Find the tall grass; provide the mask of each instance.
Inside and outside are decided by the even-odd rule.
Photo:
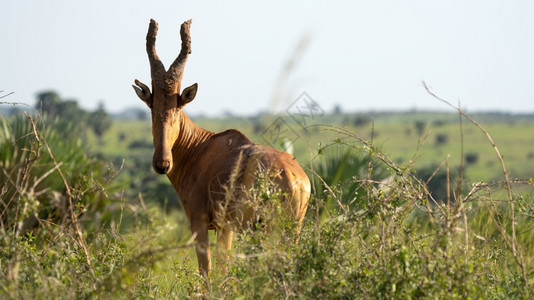
[[[338,138],[327,146],[340,154],[337,158],[330,156],[322,146],[307,168],[316,188],[297,243],[293,223],[285,219],[276,234],[250,230],[236,236],[227,273],[214,272],[207,279],[199,275],[185,215],[181,212],[165,213],[155,205],[145,202],[143,197],[125,200],[119,188],[114,191],[113,174],[101,161],[94,161],[84,150],[83,144],[73,139],[58,138],[53,125],[28,116],[17,120],[3,119],[1,177],[2,222],[0,245],[0,298],[7,298],[190,298],[255,299],[336,298],[529,298],[534,280],[534,245],[532,192],[515,193],[517,185],[532,187],[532,180],[505,178],[496,183],[467,182],[460,176],[453,177],[446,158],[439,168],[447,173],[442,184],[451,192],[449,201],[435,200],[426,185],[437,177],[421,181],[411,163],[397,164],[372,143],[343,128],[325,127],[321,129],[335,132]],[[54,211],[54,196],[64,200],[66,214],[60,218]],[[268,185],[257,184],[255,194],[278,196],[267,191]],[[25,221],[30,216],[37,221],[34,226],[21,226]],[[497,145],[489,143],[488,151],[493,151]]]

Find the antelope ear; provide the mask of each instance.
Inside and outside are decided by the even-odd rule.
[[[140,80],[135,79],[134,83],[137,85],[132,85],[137,95],[142,101],[146,103],[148,107],[152,107],[152,104],[150,98],[151,92],[150,94],[150,89],[144,84],[139,81]]]
[[[181,100],[182,100],[180,104],[182,106],[190,102],[195,98],[198,88],[198,84],[196,83],[184,89],[181,95]]]

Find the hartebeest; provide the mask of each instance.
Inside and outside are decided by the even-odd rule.
[[[151,108],[153,141],[154,143],[153,168],[157,174],[166,174],[177,193],[190,223],[191,231],[195,236],[196,250],[200,271],[205,275],[211,270],[208,230],[217,230],[217,254],[225,266],[231,246],[233,232],[254,222],[256,209],[249,201],[253,197],[249,191],[253,188],[260,173],[270,175],[272,185],[280,192],[283,211],[300,224],[304,217],[310,195],[310,181],[293,156],[270,147],[256,144],[239,131],[231,129],[220,133],[214,133],[196,126],[183,111],[183,107],[195,98],[198,86],[196,83],[186,88],[180,93],[184,67],[188,56],[191,52],[190,20],[183,23],[180,32],[182,45],[179,55],[167,71],[156,53],[155,44],[158,26],[155,21],[151,19],[146,39],[146,47],[151,69],[152,91],[144,84],[135,79],[134,91]]]

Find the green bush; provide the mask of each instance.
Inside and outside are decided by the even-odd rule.
[[[211,292],[213,297],[254,299],[259,298],[330,299],[425,298],[436,299],[497,298],[522,298],[529,295],[529,284],[524,281],[520,264],[514,264],[514,255],[502,244],[509,237],[500,233],[499,225],[487,224],[493,218],[485,214],[480,214],[480,210],[489,209],[486,203],[492,195],[482,193],[477,196],[478,205],[467,208],[461,203],[445,206],[424,209],[424,186],[407,172],[396,177],[386,194],[373,186],[369,201],[360,202],[354,210],[339,211],[321,224],[314,221],[314,205],[324,205],[323,199],[315,199],[297,244],[287,242],[288,238],[272,237],[263,233],[249,232],[239,237],[232,266],[220,284],[221,288]],[[534,240],[530,236],[519,242],[526,250]],[[493,208],[503,214],[507,213],[506,207]],[[526,225],[526,218],[519,222]]]
[[[409,165],[397,165],[372,144],[340,130],[344,143],[354,150],[332,157],[326,151],[313,162],[316,189],[299,235],[295,234],[296,222],[280,217],[275,209],[265,209],[262,219],[275,219],[271,230],[248,230],[236,235],[227,274],[214,270],[206,279],[199,275],[185,215],[180,210],[166,214],[156,205],[144,204],[143,197],[115,200],[104,164],[91,159],[83,150],[83,143],[74,138],[59,138],[52,128],[31,120],[21,119],[2,122],[2,221],[0,250],[0,298],[16,299],[23,298],[145,298],[168,299],[200,298],[213,299],[398,299],[467,299],[481,298],[514,299],[531,297],[534,274],[534,250],[532,180],[503,181],[492,184],[477,182],[459,189],[449,187],[457,201],[434,203],[430,200],[431,190]],[[76,204],[66,218],[53,218],[53,195],[68,197]],[[277,208],[279,194],[271,192],[269,184],[258,184],[253,193]],[[16,229],[23,216],[33,216],[38,222],[39,227]],[[442,189],[447,190],[447,180],[439,180]]]
[[[70,217],[70,202],[77,214],[100,210],[108,199],[107,186],[112,176],[105,163],[90,157],[87,152],[87,147],[82,140],[68,134],[70,127],[56,121],[49,122],[20,115],[12,119],[0,118],[0,125],[0,177],[2,198],[0,203],[1,221],[1,227],[4,232],[14,228],[18,235],[39,226],[39,219],[60,224]]]
[[[367,194],[369,186],[378,186],[380,181],[387,177],[386,168],[376,159],[369,155],[342,145],[334,144],[327,147],[319,149],[319,155],[313,162],[314,173],[309,177],[314,181],[315,193],[315,197],[325,199],[326,203],[323,208],[329,210],[340,205],[351,209],[357,207],[360,202],[367,199]]]

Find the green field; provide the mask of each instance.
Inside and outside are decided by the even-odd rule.
[[[291,221],[279,221],[273,234],[248,230],[235,236],[228,273],[213,272],[207,279],[199,275],[187,221],[176,196],[165,176],[156,175],[151,167],[153,149],[150,120],[115,120],[100,141],[87,129],[75,137],[58,122],[49,123],[21,118],[2,118],[1,139],[0,298],[136,298],[175,299],[192,298],[221,299],[279,299],[472,298],[531,298],[534,281],[534,232],[531,225],[534,212],[532,180],[534,173],[534,117],[499,114],[474,114],[494,140],[502,156],[498,156],[483,132],[465,119],[460,122],[457,114],[411,112],[403,113],[347,114],[316,116],[303,126],[287,115],[249,117],[193,118],[201,127],[216,132],[231,128],[239,129],[259,144],[270,143],[280,149],[293,149],[294,156],[307,169],[315,189],[297,244]],[[510,180],[506,180],[500,162],[503,158]]]
[[[315,157],[319,148],[335,143],[336,139],[344,139],[343,135],[336,132],[337,128],[346,130],[372,143],[399,164],[408,164],[413,160],[415,169],[441,165],[443,161],[448,161],[450,169],[455,171],[462,163],[465,168],[465,176],[471,181],[502,181],[502,171],[497,155],[483,132],[464,118],[461,125],[457,115],[450,113],[380,113],[375,116],[371,115],[329,115],[315,118],[305,129],[288,116],[281,116],[298,135],[294,142],[294,154],[301,163],[308,165]],[[512,115],[496,117],[489,115],[479,115],[483,126],[490,134],[504,159],[509,173],[512,178],[528,179],[534,175],[534,117],[519,116],[516,121]],[[107,156],[127,158],[131,155],[141,155],[139,149],[127,147],[134,142],[151,144],[151,124],[149,120],[145,121],[128,120],[114,122],[111,129],[104,135],[104,145],[96,145],[96,139],[92,142],[95,146],[93,151],[100,152]],[[220,132],[230,128],[239,129],[257,143],[268,144],[266,130],[278,116],[264,116],[255,118],[242,118],[234,117],[214,119],[199,118],[194,120],[199,126],[214,132]],[[476,155],[476,162],[465,163],[465,155]],[[356,126],[354,121],[363,118],[367,120],[365,124]],[[416,127],[418,122],[425,126],[420,134]],[[270,144],[284,150],[279,142]],[[149,148],[143,154],[150,156]],[[440,136],[446,141],[437,142]]]

